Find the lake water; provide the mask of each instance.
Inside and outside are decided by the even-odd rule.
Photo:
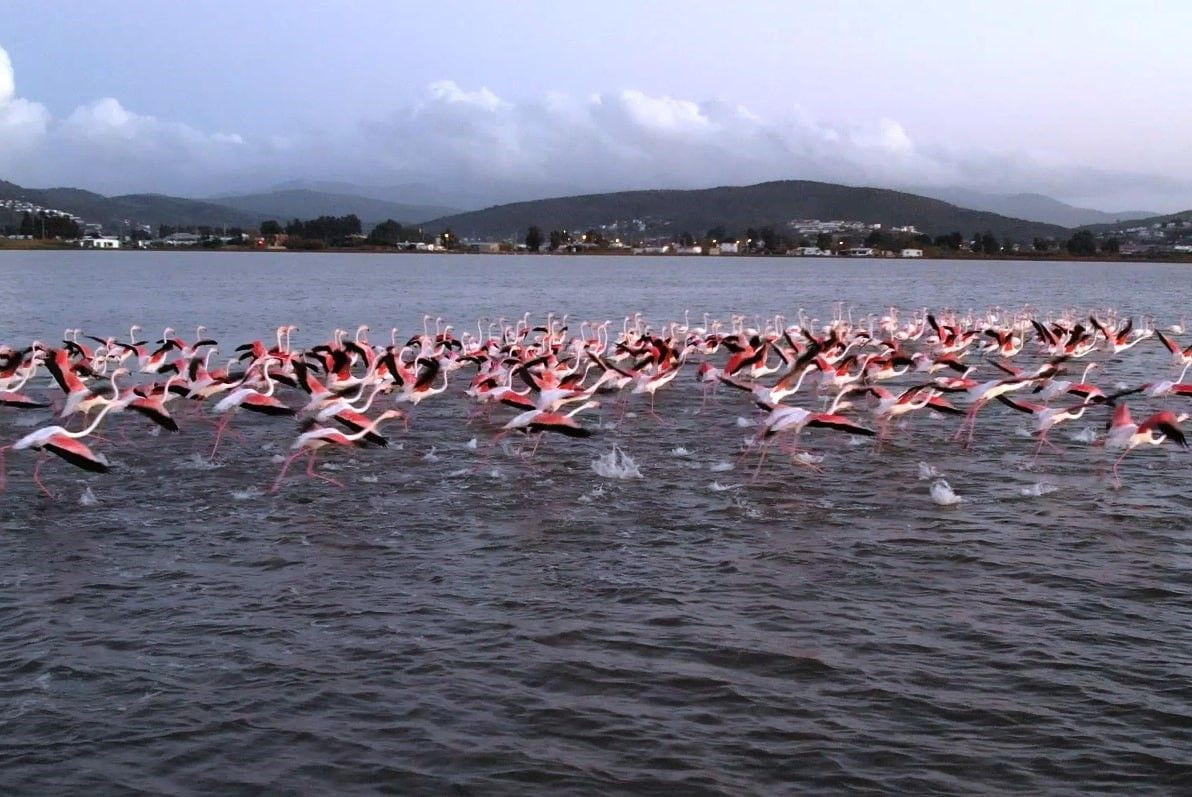
[[[754,412],[742,396],[723,393],[699,415],[699,388],[688,374],[658,396],[665,426],[641,412],[587,440],[548,440],[532,466],[487,447],[495,426],[464,423],[463,379],[420,407],[390,450],[332,451],[324,458],[347,488],[293,478],[279,494],[263,493],[294,433],[289,420],[245,418],[213,467],[205,463],[211,428],[183,416],[181,434],[151,437],[140,419],[120,418],[110,428],[112,473],[91,477],[55,460],[42,472],[60,500],[41,499],[29,481],[32,456],[10,456],[8,490],[0,495],[0,782],[5,794],[125,793],[718,794],[892,793],[1175,794],[1192,784],[1192,454],[1166,445],[1130,456],[1117,491],[1098,472],[1105,455],[1072,437],[1101,427],[1102,411],[1054,434],[1064,454],[1045,453],[1034,468],[1023,418],[996,406],[985,412],[971,452],[947,440],[956,422],[923,418],[881,452],[826,434],[805,441],[826,459],[822,476],[773,457],[754,484],[736,458]],[[424,313],[470,329],[478,319],[568,313],[572,319],[620,319],[639,310],[656,323],[706,313],[829,317],[840,300],[858,316],[899,308],[1111,308],[1176,324],[1192,303],[1187,266],[766,259],[0,252],[0,342],[56,341],[67,326],[102,336],[173,326],[188,340],[202,323],[227,351],[286,322],[301,326],[294,343],[309,347],[339,328],[370,324],[375,342],[421,330]],[[1170,372],[1170,357],[1154,340],[1106,362],[1095,382],[1136,384]],[[643,479],[604,479],[591,466],[615,444],[637,460]],[[0,409],[0,445],[47,421],[48,415]],[[944,475],[965,503],[937,506],[920,463]]]

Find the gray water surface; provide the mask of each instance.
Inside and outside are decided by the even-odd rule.
[[[1024,419],[993,407],[968,452],[949,440],[955,421],[918,418],[880,453],[829,434],[805,441],[825,458],[823,475],[774,457],[751,484],[752,459],[735,464],[753,409],[741,396],[722,393],[703,414],[692,372],[658,395],[662,425],[640,410],[589,440],[548,440],[531,465],[487,446],[496,426],[465,423],[464,380],[417,408],[409,433],[394,425],[390,450],[332,451],[324,458],[346,489],[294,476],[277,495],[264,492],[294,434],[292,420],[246,417],[212,466],[210,427],[183,415],[181,434],[152,436],[141,418],[113,419],[110,475],[86,475],[55,459],[42,472],[60,500],[44,500],[30,483],[31,456],[10,456],[8,490],[0,495],[0,780],[4,793],[436,794],[1185,793],[1192,780],[1192,454],[1166,446],[1130,456],[1117,491],[1099,473],[1105,454],[1072,437],[1103,424],[1102,413],[1054,433],[1063,455],[1046,452],[1033,468]],[[123,337],[135,322],[151,337],[168,324],[189,340],[201,323],[225,350],[293,322],[304,347],[366,322],[377,342],[421,330],[424,313],[470,329],[477,319],[568,313],[572,319],[620,319],[638,310],[657,323],[705,313],[829,317],[838,300],[862,314],[899,308],[1112,308],[1168,326],[1187,314],[1192,292],[1187,266],[762,259],[0,252],[0,342],[57,341],[66,326]],[[1105,365],[1107,386],[1170,375],[1170,357],[1150,340]],[[590,466],[615,443],[635,459],[643,479],[603,479]],[[0,445],[49,420],[49,415],[0,409]],[[936,506],[919,463],[943,473],[965,503]],[[589,422],[616,423],[619,410],[606,408]]]

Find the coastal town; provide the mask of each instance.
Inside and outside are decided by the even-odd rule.
[[[1078,229],[1067,239],[1034,237],[1031,241],[999,240],[989,232],[928,235],[912,225],[890,225],[853,219],[790,219],[785,225],[733,230],[717,227],[699,233],[662,231],[667,225],[656,219],[621,219],[577,230],[556,229],[547,232],[536,226],[496,239],[478,239],[456,236],[450,228],[432,231],[417,225],[404,225],[391,219],[373,225],[368,233],[356,215],[283,222],[266,220],[256,228],[204,225],[148,225],[131,218],[102,224],[66,211],[18,199],[0,199],[0,215],[20,220],[1,227],[0,247],[75,248],[94,250],[142,250],[215,249],[275,251],[359,250],[370,251],[501,254],[514,253],[718,256],[779,255],[802,257],[906,258],[969,256],[1034,258],[1045,257],[1183,258],[1192,256],[1192,219],[1179,217],[1148,224],[1101,225],[1099,229]]]

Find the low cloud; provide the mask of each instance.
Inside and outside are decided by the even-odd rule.
[[[0,47],[0,168],[5,168],[25,157],[44,140],[50,121],[50,114],[42,105],[17,97],[14,72],[7,52]]]
[[[1160,209],[1192,205],[1192,184],[1182,179],[1092,169],[1028,154],[947,148],[886,117],[853,124],[817,119],[799,106],[752,108],[720,100],[702,101],[626,89],[580,97],[555,92],[529,99],[504,98],[484,87],[463,87],[448,79],[432,83],[414,100],[382,116],[360,121],[343,134],[288,130],[258,139],[227,131],[211,131],[127,109],[115,97],[97,99],[56,120],[41,104],[18,96],[11,61],[0,48],[0,177],[31,185],[75,185],[108,192],[161,191],[191,195],[262,186],[297,177],[379,185],[420,182],[475,202],[492,203],[567,193],[662,187],[690,188],[796,178],[888,187],[960,187],[997,193],[1032,191],[1115,210],[1138,206]]]

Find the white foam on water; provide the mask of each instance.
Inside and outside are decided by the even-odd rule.
[[[435,462],[439,460],[439,457],[436,452],[436,447],[432,446],[430,450],[425,454],[423,455],[422,460],[429,462]]]
[[[363,483],[373,484],[378,482],[379,477],[375,475],[364,475],[360,477],[360,481]]]
[[[459,468],[448,473],[447,476],[449,478],[457,478],[465,476],[470,473],[470,468]]]
[[[478,446],[478,442],[477,438],[473,437],[465,444],[465,448],[472,450],[476,450]]]
[[[927,480],[940,478],[942,476],[941,472],[931,465],[925,462],[918,462],[918,480]]]
[[[580,496],[577,500],[582,503],[590,503],[604,496],[605,491],[603,483],[595,487],[587,493]]]
[[[719,461],[709,466],[709,470],[712,472],[725,472],[733,470],[735,466],[733,463],[726,461]]]
[[[325,471],[329,471],[336,472],[342,470],[341,466],[337,464],[329,462],[325,462],[320,465],[320,469]]]
[[[962,497],[955,493],[947,481],[943,479],[939,479],[932,484],[930,490],[930,494],[932,499],[937,505],[946,506],[956,505],[965,501]]]
[[[1055,492],[1060,489],[1056,485],[1040,482],[1020,489],[1020,494],[1027,497],[1038,497]]]
[[[714,481],[708,485],[708,489],[714,492],[722,492],[738,489],[743,485],[737,484],[730,484],[726,485],[722,484],[717,481]]]
[[[631,479],[642,478],[642,474],[634,459],[615,444],[611,451],[602,455],[591,463],[592,469],[599,475],[606,478],[625,479]]]
[[[1085,443],[1092,443],[1098,439],[1098,435],[1094,427],[1090,426],[1081,429],[1070,436],[1073,441]]]
[[[98,504],[99,500],[89,485],[85,485],[83,491],[78,500],[78,504],[82,506],[94,506]]]
[[[493,467],[488,474],[491,478],[496,479],[500,479],[503,477],[503,473],[499,467]]]
[[[678,446],[670,450],[670,455],[677,457],[685,457],[690,455],[690,451],[684,447]]]
[[[195,452],[181,463],[183,467],[194,470],[212,470],[219,469],[223,467],[221,463],[206,459],[202,454]]]
[[[231,492],[230,494],[233,499],[237,501],[245,501],[260,497],[262,493],[260,490],[254,487],[250,487],[243,490],[236,490]]]
[[[824,462],[824,456],[812,454],[811,452],[805,451],[801,451],[794,455],[793,460],[801,464],[814,466]]]

